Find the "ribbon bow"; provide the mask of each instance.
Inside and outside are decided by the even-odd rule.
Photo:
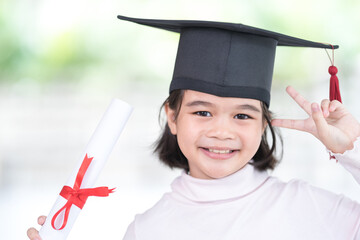
[[[66,204],[59,210],[55,214],[52,219],[51,223],[52,227],[56,230],[62,230],[66,226],[70,210],[73,204],[81,209],[82,209],[85,204],[88,197],[93,196],[106,197],[115,190],[113,189],[108,189],[108,187],[86,188],[80,189],[81,184],[85,174],[93,158],[88,158],[87,153],[84,159],[77,174],[75,183],[73,188],[66,186],[63,187],[60,193],[60,197],[61,196],[68,200]],[[64,220],[60,228],[55,228],[55,222],[60,213],[65,210]]]

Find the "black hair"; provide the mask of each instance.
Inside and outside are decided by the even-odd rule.
[[[265,103],[261,102],[264,124],[266,121],[266,128],[262,136],[261,142],[257,151],[253,157],[253,161],[249,162],[251,164],[257,169],[261,171],[269,169],[273,170],[281,159],[282,155],[282,148],[278,158],[274,155],[277,151],[277,143],[283,144],[280,133],[271,125],[272,115]],[[160,161],[171,168],[180,168],[189,171],[189,165],[178,144],[176,135],[172,134],[168,125],[167,122],[163,125],[162,133],[159,138],[155,143],[154,149],[154,153],[157,153]],[[185,90],[174,90],[164,102],[160,109],[160,114],[161,116],[161,111],[167,104],[170,109],[174,110],[176,120],[179,113]],[[272,140],[270,145],[267,136],[270,132]]]

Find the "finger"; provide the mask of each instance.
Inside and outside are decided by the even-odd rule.
[[[292,87],[290,86],[289,85],[286,89],[287,92],[301,108],[310,116],[311,114],[311,104]]]
[[[42,216],[44,215],[38,217],[38,224],[42,226],[45,222],[46,220],[46,216]]]
[[[38,231],[34,228],[29,228],[27,231],[27,235],[29,239],[34,240],[41,240],[41,236],[40,238]]]
[[[306,131],[305,124],[304,120],[300,120],[286,119],[274,119],[271,121],[271,125],[277,127],[292,129],[303,131]]]
[[[329,127],[318,104],[316,103],[312,103],[311,105],[312,113],[312,117],[314,121],[317,131],[319,138],[323,143],[327,142],[329,131]]]
[[[329,111],[329,112],[333,112],[338,108],[342,106],[343,106],[342,103],[341,104],[338,100],[334,100],[330,102]]]
[[[328,99],[324,99],[324,101],[323,99],[321,103],[321,107],[323,114],[323,115],[325,118],[329,116],[329,109],[330,101]]]

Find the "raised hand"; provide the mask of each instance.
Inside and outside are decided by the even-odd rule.
[[[328,99],[324,99],[321,103],[321,109],[318,103],[311,103],[302,96],[292,87],[287,87],[286,91],[295,101],[309,116],[309,118],[301,120],[287,119],[275,119],[271,122],[273,126],[288,128],[310,133],[320,140],[326,147],[328,149],[335,153],[342,153],[353,148],[353,143],[360,134],[360,124],[345,108],[339,101],[335,100],[330,102]]]

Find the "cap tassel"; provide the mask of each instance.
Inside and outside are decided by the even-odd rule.
[[[333,65],[329,67],[329,70],[328,70],[331,76],[330,79],[330,101],[335,100],[339,100],[337,101],[342,102],[340,93],[338,77],[336,75],[338,71],[336,67]]]
[[[342,102],[339,85],[339,81],[337,76],[336,75],[338,71],[337,67],[335,66],[334,65],[334,47],[331,45],[333,49],[332,50],[332,60],[330,57],[327,51],[326,51],[328,55],[332,65],[329,67],[328,71],[330,74],[331,75],[330,80],[330,101],[337,100],[340,102]]]

